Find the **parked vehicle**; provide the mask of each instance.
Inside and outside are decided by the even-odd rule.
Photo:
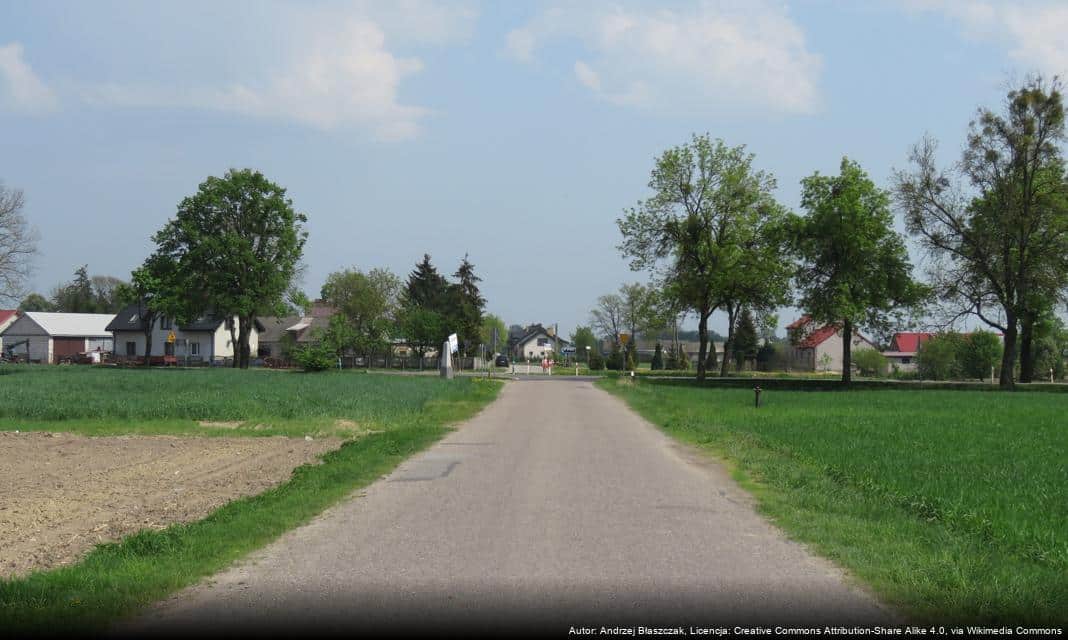
[[[507,356],[503,355],[498,355],[495,361],[495,365],[498,367],[508,367],[510,363]]]

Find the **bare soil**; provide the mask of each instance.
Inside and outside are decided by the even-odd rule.
[[[341,439],[237,438],[148,436],[90,437],[64,433],[31,432],[26,433],[0,432],[0,579],[75,562],[100,542],[114,541],[145,528],[160,529],[174,523],[197,520],[236,498],[257,494],[288,479],[295,466],[317,462],[320,455],[341,445]]]

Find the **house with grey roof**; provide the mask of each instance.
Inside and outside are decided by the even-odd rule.
[[[204,364],[223,363],[234,358],[235,352],[234,338],[240,330],[240,319],[236,316],[227,318],[211,312],[188,322],[180,323],[169,317],[158,317],[154,319],[151,328],[151,350],[150,357],[153,364]],[[116,361],[143,361],[145,355],[146,335],[149,329],[146,325],[147,314],[140,304],[131,304],[112,317],[107,327],[114,340]],[[251,330],[249,344],[251,353],[257,354],[260,334],[265,328],[262,322],[257,320]]]
[[[108,353],[112,351],[112,336],[106,327],[112,316],[107,314],[34,312],[21,312],[16,320],[0,333],[3,342],[5,355],[36,363],[59,363],[73,360],[79,355],[93,352]]]

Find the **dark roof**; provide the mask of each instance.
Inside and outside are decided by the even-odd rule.
[[[259,337],[260,342],[279,342],[288,328],[296,324],[301,320],[300,316],[292,315],[294,316],[274,317],[275,316],[259,318],[265,327]]]
[[[143,307],[135,303],[123,308],[106,327],[106,331],[112,332],[117,331],[145,331]],[[191,322],[179,324],[179,329],[183,331],[216,331],[225,318],[211,313],[199,317]],[[255,324],[258,331],[265,332],[265,327],[258,317]]]
[[[526,330],[522,336],[514,342],[516,345],[524,343],[539,334],[542,333],[549,337],[559,341],[560,344],[565,346],[570,344],[570,342],[563,338],[558,336],[554,338],[547,329],[546,329],[540,324],[533,324],[526,328]]]

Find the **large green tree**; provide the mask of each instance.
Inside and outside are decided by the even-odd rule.
[[[1065,138],[1065,117],[1060,83],[1033,76],[1008,92],[1003,114],[982,107],[972,123],[961,161],[949,170],[937,166],[935,141],[927,137],[912,149],[910,170],[895,173],[895,192],[909,231],[935,259],[931,275],[940,300],[950,306],[950,319],[969,313],[1005,335],[1000,378],[1001,388],[1013,388],[1017,351],[1022,351],[1020,381],[1030,381],[1033,374],[1031,340],[1034,324],[1068,282],[1068,203],[1062,145]]]
[[[27,311],[31,312],[36,311],[49,312],[55,310],[53,303],[46,297],[38,293],[30,293],[19,303],[18,308],[21,311]]]
[[[423,258],[409,274],[401,296],[400,328],[409,344],[422,358],[428,350],[440,348],[449,334],[449,319],[446,314],[450,300],[448,280],[437,271],[428,254],[424,254]]]
[[[297,270],[307,236],[302,224],[307,220],[305,215],[296,211],[284,188],[270,181],[261,172],[246,169],[228,171],[222,178],[211,176],[200,184],[197,193],[182,200],[176,215],[154,237],[160,255],[174,262],[176,279],[185,296],[181,317],[191,318],[209,311],[227,318],[237,316],[235,367],[248,368],[250,360],[250,337],[252,328],[258,316],[282,312],[286,293]]]
[[[145,366],[150,366],[155,322],[158,318],[169,316],[181,316],[185,303],[185,296],[177,281],[177,265],[170,257],[155,253],[146,258],[142,265],[132,272],[130,286],[123,291],[128,298],[125,302],[136,303],[145,340],[144,361]]]
[[[800,304],[817,323],[830,323],[840,327],[843,335],[843,384],[851,381],[851,348],[854,331],[860,328],[886,324],[895,308],[919,303],[925,295],[925,289],[913,280],[909,258],[903,239],[894,229],[889,195],[878,188],[856,162],[843,158],[838,176],[826,176],[816,173],[802,180],[802,205],[806,215],[793,218],[791,225],[793,247],[799,262],[795,277],[800,293]]]
[[[481,341],[482,316],[486,301],[480,292],[478,284],[482,280],[474,273],[474,266],[465,255],[454,276],[458,281],[449,287],[448,308],[444,310],[445,316],[451,320],[452,328],[457,335],[461,354],[475,354]]]
[[[619,248],[634,270],[658,269],[662,281],[672,283],[665,290],[697,315],[699,346],[697,378],[705,378],[709,342],[708,321],[713,312],[727,304],[733,329],[734,315],[743,304],[758,305],[749,298],[778,300],[784,298],[786,277],[756,277],[754,270],[779,269],[782,261],[760,256],[762,250],[779,246],[769,233],[772,225],[761,221],[781,218],[782,212],[770,195],[776,183],[771,175],[753,168],[754,155],[746,153],[744,146],[729,147],[721,140],[713,140],[707,135],[694,135],[689,143],[665,151],[656,161],[649,183],[654,195],[630,209],[616,222],[624,238]]]
[[[482,344],[486,345],[487,353],[494,355],[497,353],[503,353],[507,351],[508,331],[507,326],[501,318],[494,314],[484,314],[482,320],[480,332],[480,339]]]
[[[386,352],[390,346],[390,340],[396,332],[396,321],[398,314],[401,280],[388,269],[375,268],[366,273],[356,269],[347,269],[331,273],[321,289],[321,298],[335,307],[338,311],[337,316],[346,326],[335,329],[334,334],[345,338],[336,340],[340,348],[349,348],[358,353],[368,356],[368,363],[375,354]]]

